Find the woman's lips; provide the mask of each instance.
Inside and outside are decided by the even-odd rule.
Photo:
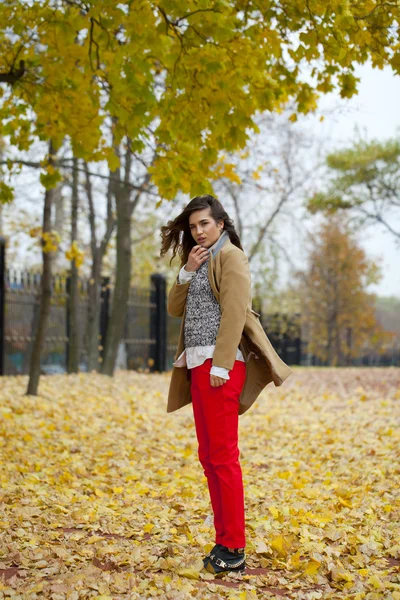
[[[206,238],[199,238],[198,240],[200,243],[206,240],[204,239]]]

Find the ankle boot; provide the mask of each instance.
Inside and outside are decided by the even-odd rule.
[[[217,552],[222,546],[221,544],[215,544],[213,548],[210,551],[203,559],[204,568],[208,564],[210,556],[213,554],[216,554]]]
[[[211,551],[208,562],[205,566],[206,570],[218,576],[231,571],[244,571],[246,566],[245,559],[245,548],[229,548],[225,546],[221,546],[216,552]]]

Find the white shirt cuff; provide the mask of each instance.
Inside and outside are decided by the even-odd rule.
[[[181,269],[178,276],[178,283],[186,283],[190,281],[194,276],[196,272],[197,271],[191,272],[185,270],[185,264]]]
[[[225,368],[216,366],[212,366],[210,371],[210,375],[215,375],[222,378],[229,380],[230,378],[228,372],[229,374],[229,370]]]

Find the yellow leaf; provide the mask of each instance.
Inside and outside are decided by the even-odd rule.
[[[103,536],[93,535],[91,537],[87,539],[86,543],[89,544],[93,544],[99,541],[103,541],[104,539],[104,537]]]
[[[279,477],[286,480],[292,475],[292,472],[290,471],[279,471],[275,474]]]
[[[315,575],[320,567],[321,566],[321,562],[317,560],[313,559],[312,559],[305,563],[305,565],[304,574],[309,575]]]
[[[383,582],[375,575],[373,575],[366,581],[370,584],[376,589],[380,589],[384,587],[384,586]]]
[[[280,556],[284,556],[285,557],[287,556],[291,546],[289,539],[285,536],[281,535],[279,535],[275,537],[270,541],[270,546],[276,550]]]
[[[308,498],[313,499],[315,499],[319,497],[320,496],[320,492],[317,488],[313,488],[309,487],[308,488],[304,488],[302,491],[302,494]]]
[[[298,550],[290,556],[290,562],[292,566],[296,569],[300,568],[300,567],[303,563],[300,559],[301,554],[302,556],[301,550]]]
[[[354,580],[352,576],[349,572],[344,569],[340,567],[333,567],[331,570],[331,576],[334,581],[340,581],[342,580],[350,582]]]
[[[184,568],[186,569],[182,569],[178,570],[178,575],[191,579],[199,579],[200,577],[200,573],[198,570],[191,568]]]
[[[351,502],[340,497],[339,496],[338,500],[340,503],[341,504],[344,506],[351,508],[352,506]]]
[[[269,506],[268,509],[274,517],[275,518],[277,519],[279,516],[279,510],[277,508],[273,506]]]

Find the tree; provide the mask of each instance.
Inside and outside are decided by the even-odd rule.
[[[46,327],[50,310],[52,290],[52,265],[53,253],[57,251],[58,247],[59,238],[55,232],[51,231],[51,218],[52,202],[55,185],[50,186],[47,181],[47,188],[45,194],[41,240],[43,269],[40,287],[40,297],[39,316],[37,330],[34,339],[32,350],[29,373],[29,378],[27,392],[28,395],[36,395],[40,376],[40,360],[41,354],[44,344]],[[54,160],[54,149],[52,141],[50,141],[48,151],[48,171],[49,173]],[[44,184],[44,178],[42,178]]]
[[[307,206],[312,213],[321,212],[325,214],[334,214],[338,212],[346,212],[355,229],[374,224],[380,224],[396,238],[396,242],[400,245],[400,230],[399,226],[400,208],[400,140],[392,139],[385,142],[358,140],[352,147],[329,154],[325,160],[332,177],[327,191],[314,194],[308,201]]]
[[[69,252],[70,264],[69,286],[68,290],[69,302],[68,310],[69,316],[69,343],[68,362],[67,367],[68,373],[77,373],[79,369],[79,323],[78,319],[79,303],[79,285],[78,272],[80,264],[80,257],[78,253],[78,211],[79,203],[78,174],[77,170],[78,164],[78,160],[74,157],[73,161],[72,178],[71,217],[71,248]]]
[[[400,9],[397,2],[373,3],[367,0],[351,4],[347,0],[275,2],[263,4],[238,0],[219,0],[199,6],[197,0],[121,2],[85,0],[54,0],[30,3],[21,1],[0,3],[0,22],[7,25],[1,32],[0,81],[4,81],[0,112],[5,133],[18,148],[27,150],[36,136],[45,142],[51,137],[56,148],[69,136],[75,157],[90,160],[108,159],[114,167],[118,160],[111,140],[102,127],[109,115],[118,119],[115,142],[119,143],[124,135],[129,136],[134,150],[140,151],[153,132],[163,147],[151,169],[151,175],[163,198],[173,199],[178,190],[188,193],[210,192],[213,168],[219,151],[245,147],[249,129],[258,130],[252,118],[256,112],[279,110],[292,98],[296,107],[292,117],[315,109],[319,95],[338,89],[343,97],[351,97],[358,89],[353,65],[371,60],[373,66],[381,68],[387,63],[400,72],[400,53],[397,46]],[[303,67],[309,64],[311,77],[305,82]]]
[[[283,244],[281,233],[289,222],[299,238],[303,231],[304,200],[309,195],[321,169],[321,148],[326,139],[322,140],[310,133],[310,123],[305,116],[295,124],[287,118],[293,113],[293,107],[289,104],[281,114],[264,114],[257,117],[257,124],[260,130],[260,135],[253,135],[243,151],[224,155],[216,166],[215,171],[219,176],[214,185],[217,197],[222,201],[233,218],[252,267],[255,293],[254,300],[258,302],[258,312],[269,311],[272,304],[280,304],[282,292],[279,288],[280,264],[282,256],[293,271],[296,267],[294,261],[296,256],[286,239]],[[236,177],[232,180],[232,171]]]
[[[96,230],[96,214],[92,181],[87,162],[85,162],[85,188],[89,207],[88,216],[90,231],[90,245],[91,259],[90,274],[88,290],[88,300],[87,329],[86,333],[88,354],[88,371],[98,370],[99,366],[99,326],[100,304],[101,270],[102,263],[115,227],[116,221],[113,211],[112,200],[113,196],[112,187],[112,180],[110,177],[107,183],[106,200],[107,212],[106,217],[105,230],[102,239],[98,242],[98,236]]]
[[[329,365],[337,366],[351,363],[351,359],[358,356],[366,344],[372,340],[376,346],[388,340],[376,321],[374,305],[375,301],[374,295],[367,292],[368,285],[379,282],[380,274],[377,265],[369,261],[364,252],[350,234],[348,227],[339,217],[334,218],[329,221],[324,222],[317,233],[310,240],[311,246],[308,269],[297,272],[296,277],[300,282],[300,292],[302,300],[302,319],[308,343],[308,351]]]

